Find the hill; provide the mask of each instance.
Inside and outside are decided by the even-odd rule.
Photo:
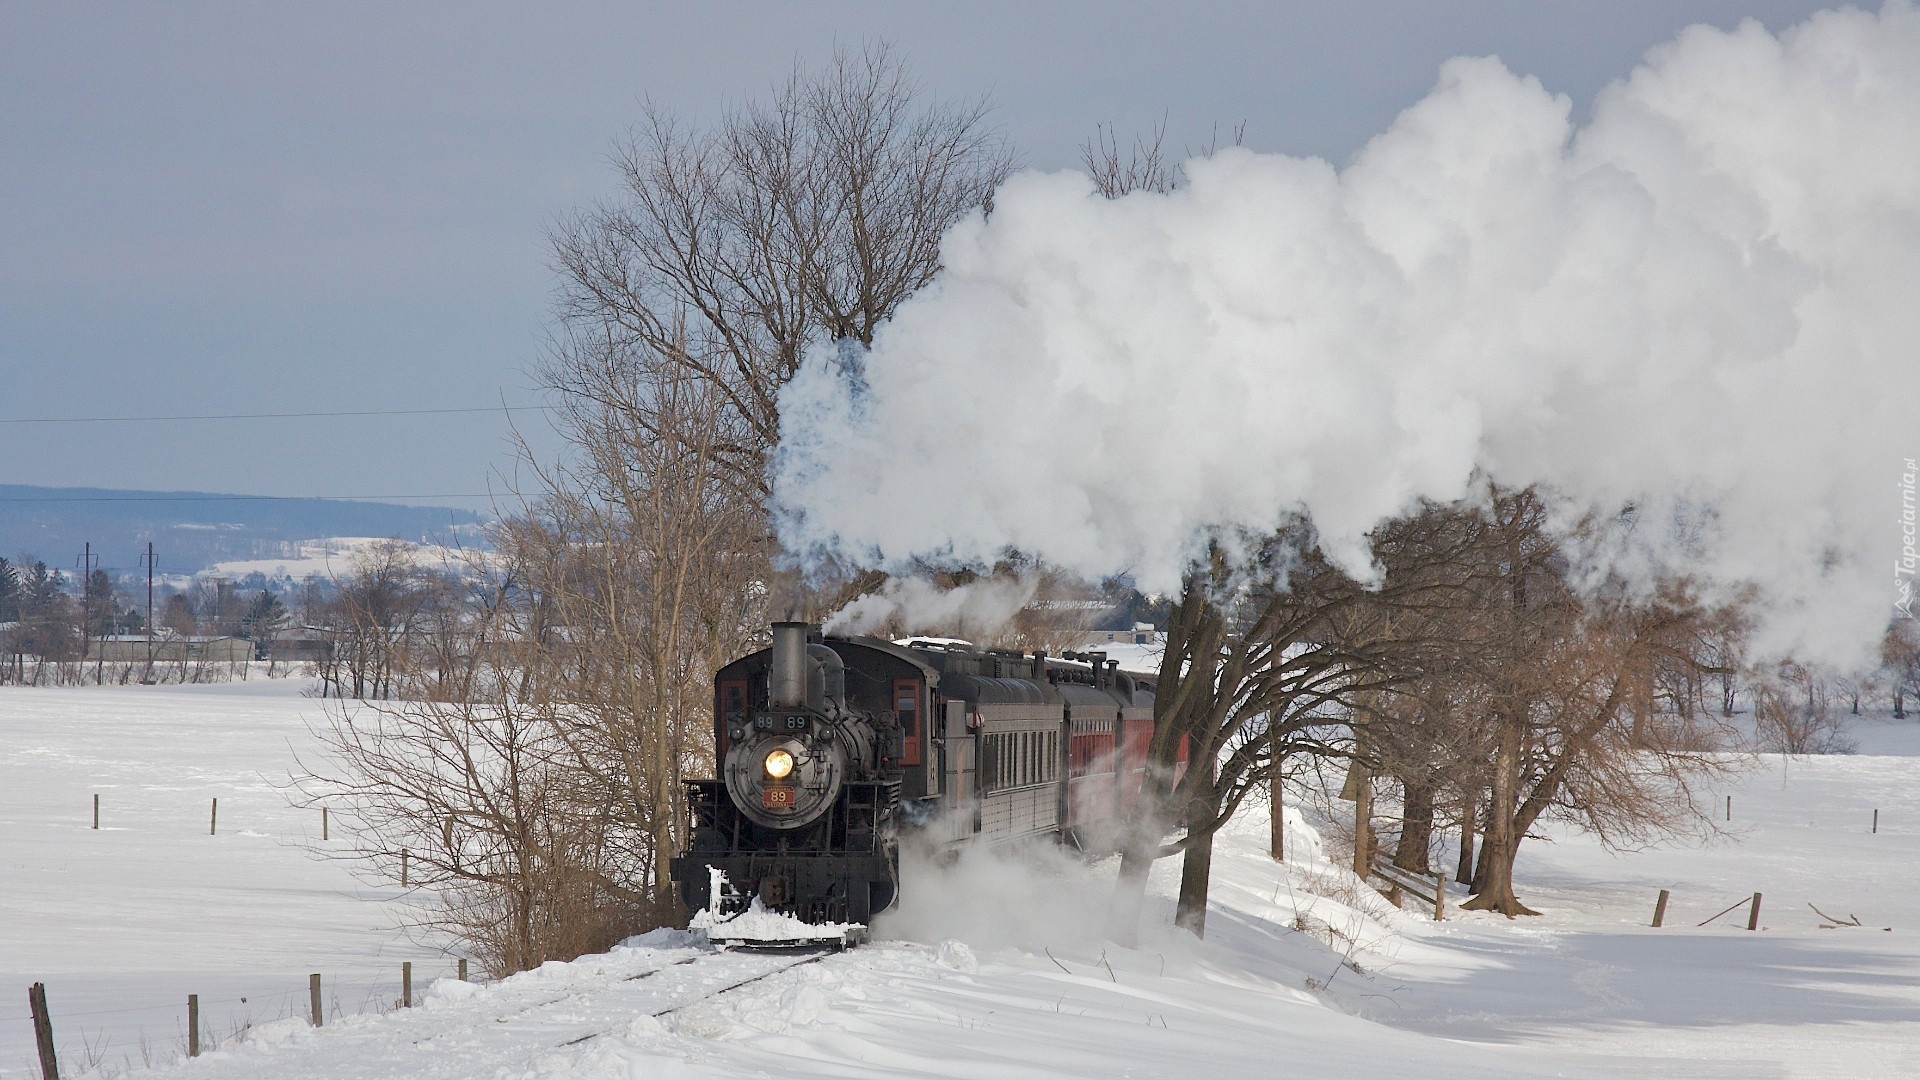
[[[202,492],[37,487],[0,484],[0,556],[35,556],[58,568],[74,566],[85,544],[90,543],[105,569],[117,575],[135,571],[149,541],[154,544],[159,568],[169,575],[190,575],[216,563],[240,560],[279,559],[297,556],[296,542],[322,537],[396,537],[417,541],[458,541],[470,547],[480,538],[481,514],[452,508],[309,498],[269,498]]]

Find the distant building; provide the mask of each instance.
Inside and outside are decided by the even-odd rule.
[[[151,639],[152,659],[156,662],[220,662],[235,663],[251,660],[254,656],[254,642],[227,636],[184,635],[168,632],[156,635]],[[111,662],[145,662],[149,656],[149,637],[141,635],[112,635],[92,638],[87,659]]]
[[[265,658],[280,662],[318,662],[327,659],[337,633],[322,628],[301,626],[277,630],[262,644]]]
[[[1151,623],[1137,622],[1127,629],[1098,629],[1088,631],[1076,648],[1080,650],[1096,649],[1106,645],[1125,644],[1149,646],[1162,644],[1162,635]]]

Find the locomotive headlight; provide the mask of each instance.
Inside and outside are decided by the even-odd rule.
[[[785,749],[776,748],[768,753],[764,759],[763,766],[766,775],[775,780],[783,779],[790,775],[794,766],[794,759],[791,753]]]

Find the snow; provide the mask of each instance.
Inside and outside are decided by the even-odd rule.
[[[654,931],[610,951],[483,985],[451,980],[451,959],[398,933],[399,897],[354,880],[347,864],[317,857],[317,814],[288,807],[273,782],[305,751],[321,705],[286,681],[218,687],[0,690],[1,981],[13,983],[16,1006],[0,1006],[0,1078],[33,1076],[24,987],[45,981],[67,1076],[83,1075],[87,1049],[106,1066],[142,1065],[182,1078],[695,1077],[1419,1076],[1425,1080],[1502,1077],[1903,1077],[1920,1073],[1919,792],[1913,783],[1920,722],[1864,716],[1851,733],[1873,755],[1762,760],[1704,798],[1733,812],[1711,842],[1610,854],[1588,838],[1557,830],[1527,844],[1518,870],[1523,898],[1545,915],[1520,921],[1450,910],[1446,923],[1394,909],[1343,871],[1333,832],[1289,807],[1289,862],[1269,861],[1259,807],[1220,837],[1206,941],[1167,926],[1178,865],[1160,865],[1139,947],[1104,942],[1100,927],[1113,867],[1051,855],[972,854],[939,871],[911,865],[904,909],[875,920],[877,944],[842,953],[776,955],[717,950],[702,932]],[[185,994],[200,993],[215,1048],[195,1061],[180,1060]],[[339,1007],[317,1031],[303,1020],[307,972],[323,971]],[[1764,893],[1760,932],[1745,931],[1745,908],[1702,928],[1694,924],[1755,891]],[[414,961],[417,1009],[391,1011],[401,959]],[[1673,893],[1665,928],[1647,926],[1661,888]],[[1825,930],[1808,904],[1864,925]],[[220,835],[206,836],[206,798],[220,796]],[[88,829],[91,792],[103,793],[103,829]]]
[[[74,1075],[89,1042],[105,1064],[141,1063],[143,1038],[158,1060],[184,1046],[186,996],[199,994],[205,1030],[221,1036],[241,1025],[306,1014],[308,973],[320,972],[329,1014],[383,1007],[398,997],[401,962],[412,961],[419,984],[454,968],[443,952],[412,943],[396,929],[401,914],[394,892],[357,882],[347,864],[322,857],[346,850],[339,830],[323,845],[318,811],[291,808],[283,790],[296,747],[312,752],[307,722],[322,717],[322,702],[302,696],[306,681],[257,679],[209,687],[0,688],[0,989],[0,1078],[36,1076],[24,991],[34,981],[46,982],[66,1075]],[[91,829],[92,795],[101,804],[99,831]],[[218,832],[208,835],[213,798],[218,798]]]
[[[706,931],[708,938],[715,941],[792,942],[844,940],[847,932],[864,928],[859,924],[834,922],[817,924],[805,922],[790,915],[766,909],[757,895],[746,910],[729,918],[719,919],[707,908],[697,912],[689,921],[689,928]],[[710,895],[718,895],[720,890],[716,887]]]
[[[393,541],[377,537],[325,537],[285,544],[289,554],[283,557],[226,560],[206,566],[198,576],[240,579],[257,572],[273,581],[301,581],[309,577],[332,579],[344,576],[351,570],[354,560],[379,545]],[[402,541],[409,561],[418,568],[433,570],[449,567],[463,567],[488,558],[485,552],[420,542]]]

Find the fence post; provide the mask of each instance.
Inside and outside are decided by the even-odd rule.
[[[406,849],[402,849],[400,863],[400,883],[403,888],[408,887],[409,873],[409,851]]]
[[[189,994],[188,999],[188,1057],[197,1057],[200,1052],[200,1038],[199,1003],[197,994]]]
[[[42,1080],[58,1080],[59,1075],[50,1018],[46,1001],[44,983],[34,983],[29,990],[29,1000],[35,1032],[35,1040],[41,1067]]]
[[[98,793],[94,793],[92,798],[93,810],[92,829],[99,830],[100,812],[100,797]]]
[[[1762,897],[1761,892],[1755,892],[1752,898],[1747,930],[1752,931],[1757,931]]]
[[[210,815],[210,822],[209,835],[217,835],[217,796],[212,801]]]
[[[1435,921],[1443,921],[1444,917],[1446,897],[1446,884],[1444,872],[1436,871],[1434,876],[1435,880],[1435,900],[1434,917]]]
[[[322,1027],[324,1020],[322,1002],[322,977],[320,973],[312,973],[309,980],[311,1024],[315,1027]]]
[[[326,842],[329,838],[329,825],[328,808],[322,806],[322,840]]]
[[[1873,816],[1872,833],[1877,835],[1877,831],[1879,812],[1877,808],[1873,810]]]
[[[1658,896],[1651,926],[1657,928],[1662,927],[1669,898],[1669,889],[1660,889]]]
[[[1731,819],[1731,794],[1726,797],[1726,805],[1725,818],[1729,823]]]
[[[412,1008],[412,967],[411,962],[402,962],[402,988],[401,1001],[402,1007]]]
[[[463,982],[468,981],[468,960],[463,957],[458,959],[458,979]]]

